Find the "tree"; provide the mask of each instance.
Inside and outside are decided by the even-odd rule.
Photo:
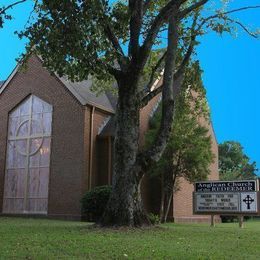
[[[245,7],[235,10],[227,11],[220,9],[205,17],[208,12],[202,12],[203,8],[210,0],[117,0],[112,3],[108,0],[72,0],[68,1],[58,0],[36,0],[32,21],[25,30],[17,35],[29,38],[25,60],[32,51],[40,54],[46,67],[60,75],[66,75],[72,80],[80,81],[91,76],[98,85],[108,85],[115,80],[118,86],[118,102],[116,114],[115,158],[112,193],[102,221],[102,225],[119,225],[138,226],[150,223],[143,208],[140,190],[140,183],[144,174],[154,162],[159,160],[164,150],[171,132],[175,102],[186,67],[190,65],[190,60],[194,53],[194,49],[197,44],[196,38],[202,35],[210,28],[220,33],[231,30],[234,23],[242,27],[244,25],[226,16],[230,13],[258,7]],[[139,150],[139,111],[144,106],[155,96],[162,92],[162,113],[160,127],[153,145],[148,149],[143,151]],[[163,70],[163,84],[156,89],[152,88],[153,82]],[[154,56],[153,50],[162,45],[166,46],[165,54]],[[256,35],[243,28],[256,37]],[[147,84],[142,83],[147,79]]]
[[[27,1],[28,0],[18,0],[20,1],[15,1],[12,3],[6,6],[0,6],[0,28],[3,28],[4,21],[7,20],[11,20],[12,18],[12,17],[9,13],[8,15],[8,11],[14,7]]]
[[[250,163],[250,158],[244,153],[242,145],[238,142],[232,141],[226,141],[219,145],[219,164],[220,180],[235,180],[254,179],[257,177],[257,173],[258,169],[256,167],[256,163],[254,162]]]
[[[211,150],[211,139],[208,133],[208,129],[200,123],[200,119],[204,119],[205,123],[209,124],[209,110],[206,102],[205,91],[202,84],[201,77],[201,73],[198,63],[194,63],[192,69],[189,69],[189,73],[186,73],[184,82],[179,96],[177,100],[172,129],[167,145],[161,158],[149,172],[151,176],[159,176],[161,180],[162,184],[160,215],[161,222],[166,222],[174,192],[178,190],[177,178],[182,177],[192,183],[197,180],[207,179],[209,172],[209,167],[214,157]],[[146,139],[147,145],[152,144],[159,128],[161,114],[159,109],[152,118],[150,130],[147,132]]]

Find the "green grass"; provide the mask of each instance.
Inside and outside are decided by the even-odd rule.
[[[140,230],[135,229],[129,230],[125,229],[121,230],[99,229],[93,228],[87,223],[47,220],[12,218],[0,217],[0,259],[238,259],[260,259],[260,222],[247,222],[244,229],[239,229],[237,223],[219,224],[213,229],[204,224],[168,224],[158,227],[148,228]]]

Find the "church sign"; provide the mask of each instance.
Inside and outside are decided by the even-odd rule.
[[[251,180],[247,181],[219,181],[195,182],[195,191],[193,195],[194,200],[193,206],[195,214],[211,214],[216,213],[225,214],[242,214],[247,215],[260,213],[260,199],[259,201],[260,194],[258,190],[258,185],[257,181]]]
[[[257,190],[257,182],[254,180],[249,180],[247,181],[215,181],[209,182],[211,181],[203,182],[196,182],[195,185],[195,192],[252,192],[256,192]]]

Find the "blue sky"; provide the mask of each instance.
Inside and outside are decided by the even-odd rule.
[[[228,35],[221,36],[211,33],[201,39],[201,44],[198,50],[198,57],[204,70],[203,79],[207,91],[207,95],[212,114],[212,119],[218,142],[222,142],[226,140],[232,140],[239,141],[243,146],[246,153],[252,160],[257,162],[258,167],[260,167],[260,83],[260,41],[253,38],[240,31],[238,37],[234,38]],[[5,80],[16,64],[15,60],[24,49],[25,42],[18,39],[13,32],[23,28],[31,9],[31,4],[27,3],[15,8],[12,12],[15,18],[14,20],[6,22],[4,29],[0,29],[0,79]],[[247,25],[253,28],[260,27],[260,9],[256,10],[246,11],[233,15],[233,17],[237,17]],[[246,2],[252,5],[260,5],[260,0],[252,0],[248,1],[238,0],[231,4],[231,8],[241,7]],[[8,4],[11,0],[1,0],[1,4]]]
[[[252,160],[257,162],[258,169],[260,166],[260,71],[260,39],[255,39],[240,31],[235,39],[227,34],[221,37],[212,32],[201,40],[201,44],[198,50],[198,56],[204,71],[203,78],[204,83],[207,90],[207,96],[211,109],[212,119],[218,142],[220,143],[226,140],[232,140],[239,141],[245,149],[245,152]],[[250,28],[260,28],[260,9],[233,14],[233,17],[236,17]],[[242,7],[244,1],[235,1],[237,4],[232,4],[232,8]],[[260,5],[260,1],[245,1],[251,5]]]

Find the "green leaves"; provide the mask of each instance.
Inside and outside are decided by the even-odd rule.
[[[94,74],[98,77],[105,79],[108,71],[108,66],[113,66],[117,56],[110,41],[104,36],[105,24],[114,21],[110,15],[111,9],[108,4],[108,1],[91,0],[87,1],[49,1],[45,0],[38,4],[37,11],[37,18],[36,22],[31,24],[24,32],[20,32],[18,36],[29,38],[30,42],[28,49],[32,48],[41,55],[46,66],[60,75],[66,75],[72,80],[80,81]],[[119,23],[116,19],[113,23]]]
[[[225,180],[248,179],[252,179],[256,178],[256,174],[258,170],[256,167],[256,163],[255,162],[251,163],[249,157],[245,154],[244,153],[243,148],[239,142],[231,141],[227,141],[219,145],[219,164],[220,176],[221,180]]]
[[[12,18],[12,16],[5,13],[4,11],[4,7],[2,8],[0,8],[0,28],[3,28],[4,20],[11,20]]]
[[[212,162],[214,158],[211,149],[211,138],[209,135],[207,126],[209,122],[209,113],[208,108],[203,107],[206,103],[205,92],[201,80],[201,72],[198,62],[194,62],[186,72],[183,87],[177,102],[174,118],[173,129],[166,148],[162,156],[162,157],[153,169],[151,173],[156,175],[161,174],[170,174],[183,177],[192,182],[196,180],[206,179],[209,173],[209,166]],[[149,146],[153,141],[160,126],[161,113],[161,109],[160,107],[151,120],[150,129],[146,136],[146,144]]]

